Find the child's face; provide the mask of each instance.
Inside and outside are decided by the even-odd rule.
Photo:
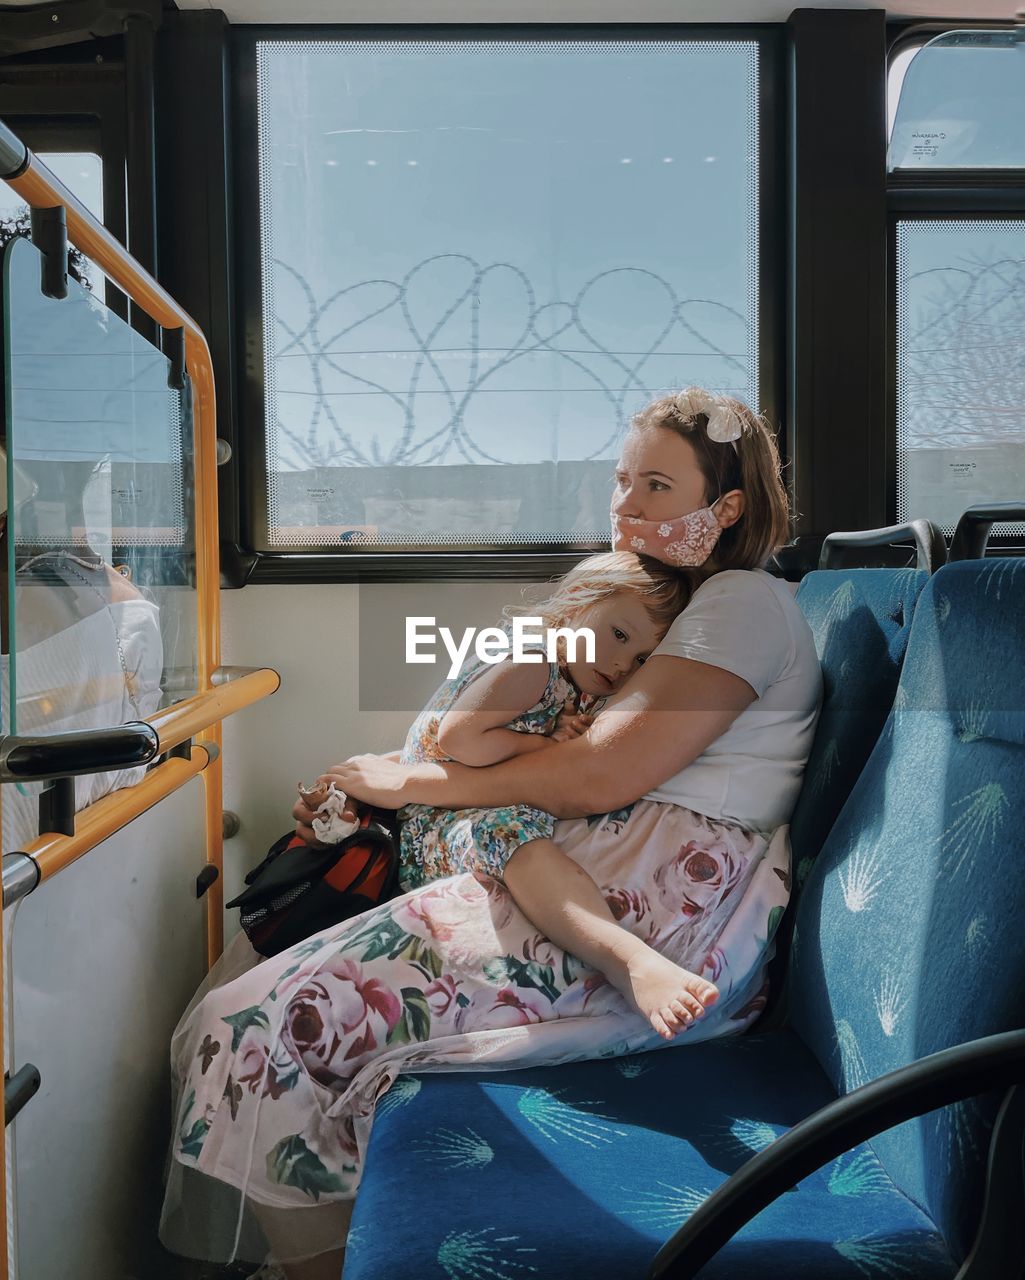
[[[650,617],[640,598],[631,592],[619,592],[582,611],[565,624],[573,628],[590,627],[595,635],[595,660],[592,664],[583,660],[584,647],[582,643],[577,646],[578,660],[566,663],[566,669],[572,681],[582,693],[604,697],[616,692],[639,667],[656,646],[665,632]]]

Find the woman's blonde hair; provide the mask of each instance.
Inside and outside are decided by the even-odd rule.
[[[550,595],[537,606],[505,610],[506,617],[522,612],[541,617],[544,626],[552,628],[568,625],[584,611],[595,604],[621,592],[629,592],[639,596],[651,620],[664,631],[689,602],[695,583],[694,577],[685,570],[672,568],[648,557],[641,557],[631,552],[613,551],[591,556],[576,565],[556,583]]]
[[[656,427],[672,430],[692,444],[706,485],[706,501],[710,504],[730,490],[739,489],[745,496],[744,513],[736,523],[724,529],[714,552],[701,571],[703,577],[725,569],[753,569],[761,566],[773,552],[789,540],[791,528],[790,504],[782,479],[782,468],[775,436],[765,419],[731,396],[714,396],[694,388],[658,398],[634,416],[631,427],[640,430]],[[703,399],[714,402],[739,421],[740,434],[736,439],[721,441],[710,437],[708,413],[694,411],[694,403]]]

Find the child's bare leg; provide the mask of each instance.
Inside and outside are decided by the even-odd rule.
[[[549,840],[536,840],[519,847],[505,866],[504,877],[507,888],[526,917],[554,943],[604,974],[638,1009],[664,1038],[670,1038],[700,1015],[719,996],[716,986],[668,960],[617,923],[597,886],[586,872]]]

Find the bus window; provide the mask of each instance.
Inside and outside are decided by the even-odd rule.
[[[950,534],[962,510],[976,503],[1019,500],[1025,487],[1025,220],[1003,213],[996,184],[1025,162],[1020,123],[1025,106],[1025,32],[977,29],[947,32],[923,45],[904,47],[891,61],[889,84],[890,117],[889,191],[894,218],[896,324],[896,517],[928,517]],[[1025,533],[1025,526],[1000,525],[1001,535]],[[945,193],[938,195],[937,173]]]
[[[978,169],[1013,168],[1025,164],[1025,136],[1020,126],[1025,108],[1025,29],[1003,31],[981,30],[948,32],[936,38],[916,52],[899,54],[891,67],[891,96],[899,75],[899,98],[892,127],[888,164],[891,171],[960,168]]]
[[[953,220],[902,221],[898,224],[897,285],[898,416],[897,423],[898,519],[927,516],[951,534],[961,512],[977,502],[1020,500],[1025,481],[1025,221]]]
[[[588,546],[608,540],[607,508],[618,439],[630,415],[660,389],[697,384],[739,396],[758,407],[759,44],[746,40],[257,41],[256,55],[263,304],[263,363],[249,382],[264,389],[266,521],[255,533],[262,550],[311,547],[467,550]]]

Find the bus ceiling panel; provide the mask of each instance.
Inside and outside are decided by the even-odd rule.
[[[439,0],[427,5],[411,0],[352,0],[341,13],[336,0],[292,0],[287,5],[280,0],[225,0],[218,6],[233,24],[281,24],[432,23],[453,22],[507,25],[511,22],[508,8],[489,18],[477,0]],[[636,0],[629,10],[630,23],[784,23],[796,7],[838,9],[838,0],[807,0],[798,7],[793,0]],[[882,9],[895,18],[928,18],[936,20],[1013,20],[1017,0],[890,0],[886,3],[843,6]],[[594,22],[623,23],[624,9],[621,0],[521,0],[515,11],[515,22],[557,23]],[[180,10],[209,10],[209,0],[177,0]]]
[[[93,39],[123,35],[128,22],[142,19],[155,28],[160,23],[162,11],[161,0],[46,0],[45,4],[34,0],[8,0],[3,6],[3,22],[0,28],[0,56],[13,55],[60,47]]]

